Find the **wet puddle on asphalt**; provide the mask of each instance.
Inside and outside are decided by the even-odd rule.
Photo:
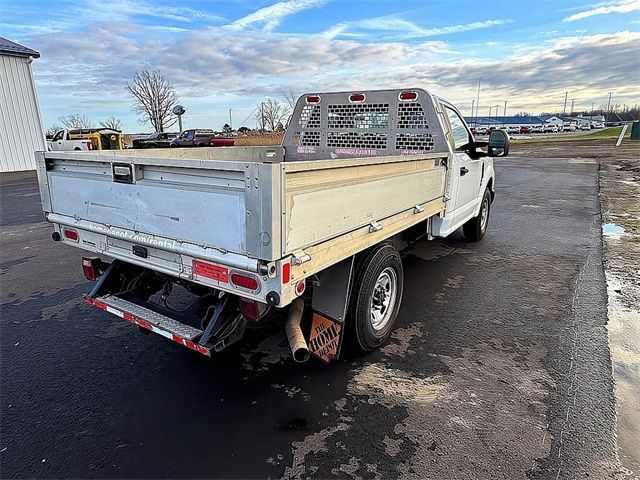
[[[602,228],[604,237],[613,238],[618,238],[625,233],[625,229],[618,225],[611,223],[605,223]]]

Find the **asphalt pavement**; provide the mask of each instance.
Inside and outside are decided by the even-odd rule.
[[[143,336],[132,324],[82,303],[82,297],[90,288],[81,273],[81,251],[51,241],[51,227],[42,220],[35,178],[22,175],[2,177],[0,184],[0,383],[0,478],[198,478],[550,478],[601,478],[619,475],[615,438],[615,406],[607,332],[606,290],[603,272],[596,164],[585,160],[511,158],[496,160],[497,192],[486,237],[479,243],[467,244],[459,234],[445,240],[421,241],[404,253],[405,293],[397,327],[388,345],[369,355],[341,360],[327,366],[314,361],[299,365],[290,360],[284,334],[277,322],[251,330],[242,344],[208,360],[157,335]]]

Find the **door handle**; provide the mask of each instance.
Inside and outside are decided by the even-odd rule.
[[[466,167],[461,167],[460,170],[460,175],[462,176],[466,175],[469,171]]]

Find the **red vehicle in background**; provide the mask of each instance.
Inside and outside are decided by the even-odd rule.
[[[178,137],[171,141],[170,146],[173,147],[203,147],[208,146],[213,147],[234,146],[235,142],[234,137],[222,137],[211,129],[190,129],[182,132]]]
[[[521,126],[519,132],[521,134],[527,134],[531,133],[531,128],[528,126]]]

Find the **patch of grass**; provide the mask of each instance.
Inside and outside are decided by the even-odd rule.
[[[589,132],[584,134],[576,133],[560,135],[556,135],[545,137],[535,137],[524,139],[514,138],[513,141],[520,143],[549,142],[572,141],[607,139],[617,139],[622,131],[622,125],[617,127],[610,127]],[[631,133],[631,126],[629,126],[624,138],[629,140]]]

